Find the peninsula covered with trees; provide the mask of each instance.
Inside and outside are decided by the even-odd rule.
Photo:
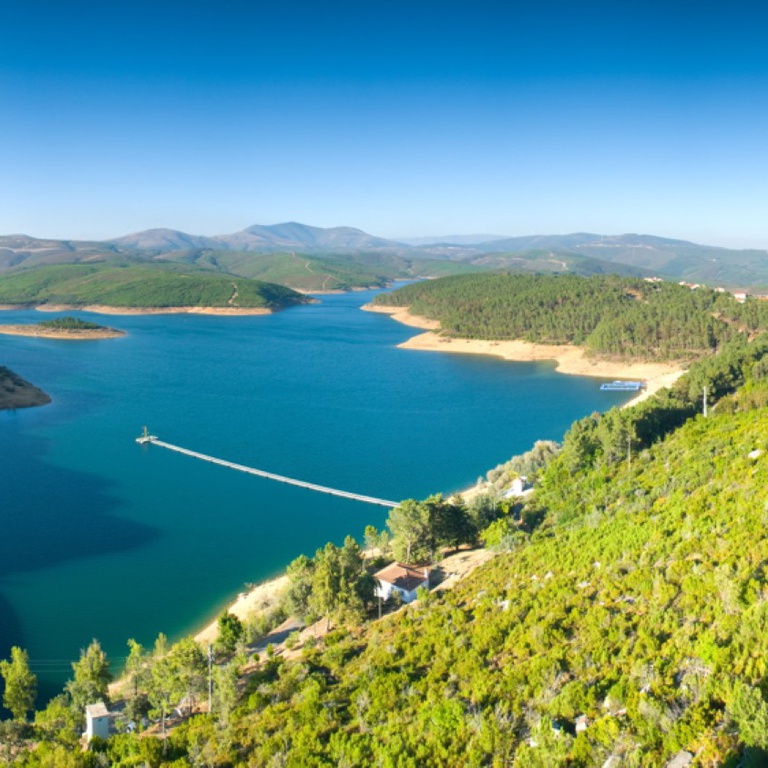
[[[46,393],[6,367],[0,365],[0,410],[7,410],[44,405],[50,403],[51,399]]]
[[[544,344],[570,344],[582,346],[595,355],[648,360],[689,361],[714,352],[727,342],[739,338],[751,338],[768,328],[768,303],[752,298],[741,304],[731,294],[703,287],[693,288],[673,283],[607,275],[586,278],[573,275],[529,275],[504,273],[455,276],[409,285],[390,293],[377,295],[373,307],[407,307],[411,313],[440,323],[441,333],[449,337],[491,340],[521,340]]]

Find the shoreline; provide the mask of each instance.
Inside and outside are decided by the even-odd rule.
[[[249,588],[247,591],[240,593],[236,599],[217,611],[216,616],[193,635],[195,641],[201,644],[213,643],[218,638],[218,618],[226,611],[235,615],[244,623],[258,612],[267,611],[277,605],[282,594],[289,584],[288,576],[283,573],[280,575]]]
[[[610,378],[630,378],[646,380],[646,389],[622,407],[627,407],[647,398],[663,387],[669,386],[685,372],[679,366],[662,363],[628,363],[620,361],[601,361],[588,359],[583,349],[572,345],[544,345],[521,341],[501,342],[449,339],[438,335],[439,322],[411,314],[406,308],[373,306],[368,304],[360,308],[366,311],[387,314],[402,324],[428,331],[415,336],[398,346],[402,348],[429,351],[492,355],[514,362],[555,361],[557,371],[564,374]],[[288,584],[288,576],[284,573],[247,589],[217,611],[215,617],[203,625],[193,636],[196,642],[204,645],[214,642],[218,635],[218,619],[226,610],[245,622],[255,615],[275,607]],[[476,485],[451,493],[468,499],[479,491]],[[448,588],[452,579],[442,588]],[[482,548],[478,552],[487,552]]]
[[[238,307],[115,307],[103,305],[81,305],[47,304],[34,306],[24,305],[0,305],[0,311],[7,310],[27,310],[31,309],[42,312],[81,311],[109,315],[146,315],[169,314],[194,314],[232,316],[265,315],[274,313],[275,310],[264,307],[242,308]]]
[[[411,327],[419,328],[426,331],[398,345],[402,349],[468,354],[492,355],[513,362],[528,362],[555,361],[555,371],[563,374],[612,379],[643,380],[646,385],[643,391],[622,406],[629,407],[649,398],[661,389],[671,386],[686,371],[678,365],[671,363],[639,362],[590,358],[582,347],[564,344],[541,344],[521,340],[497,341],[451,338],[439,335],[439,322],[411,314],[407,308],[374,306],[365,304],[361,309],[390,315],[395,320]]]
[[[436,331],[440,329],[440,322],[410,313],[409,308],[378,305],[369,303],[360,307],[361,310],[369,312],[389,315],[395,320],[405,325],[426,330]]]
[[[289,584],[289,576],[284,572],[281,574],[249,588],[246,592],[240,593],[237,598],[218,611],[216,617],[193,635],[194,640],[202,646],[215,642],[218,636],[218,617],[227,611],[235,615],[245,624],[252,617],[276,607]],[[491,559],[494,555],[493,551],[482,546],[473,549],[459,550],[445,557],[439,564],[445,572],[445,578],[430,589],[439,591],[450,589],[475,568]],[[271,634],[278,630],[272,630]]]

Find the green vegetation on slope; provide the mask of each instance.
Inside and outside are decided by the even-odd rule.
[[[676,284],[610,276],[591,277],[494,274],[479,274],[453,277],[406,286],[392,293],[376,296],[375,304],[410,307],[415,314],[440,321],[444,333],[456,337],[503,340],[516,339],[552,344],[571,343],[584,346],[597,354],[650,359],[690,360],[714,351],[729,340],[768,329],[768,303],[752,299],[741,305],[729,294],[702,288],[694,290]]]
[[[26,305],[59,304],[81,306],[93,304],[127,308],[160,307],[201,307],[278,308],[307,301],[304,297],[285,287],[254,280],[196,270],[184,270],[176,267],[150,266],[62,265],[15,271],[0,277],[0,304],[21,304]]]
[[[282,285],[306,292],[332,291],[384,286],[390,278],[389,274],[376,271],[344,260],[291,253],[278,253],[256,254],[244,251],[216,251],[204,250],[164,256],[163,261],[179,261],[210,269],[223,270],[229,273]]]
[[[460,262],[411,258],[382,253],[326,254],[291,252],[265,253],[259,254],[247,251],[229,251],[198,250],[172,253],[158,257],[167,262],[180,262],[288,286],[294,289],[306,292],[339,291],[381,287],[394,280],[421,277],[437,277],[450,274],[474,273],[483,269]]]
[[[768,548],[765,488],[768,480],[768,340],[735,344],[694,366],[673,391],[629,409],[590,416],[573,424],[559,453],[541,446],[514,466],[538,472],[540,489],[519,517],[529,522],[501,544],[505,551],[451,592],[423,595],[417,603],[361,630],[337,629],[291,663],[268,653],[239,695],[235,683],[242,658],[218,668],[214,714],[191,717],[164,741],[124,733],[87,756],[67,750],[77,727],[66,699],[56,700],[36,718],[37,749],[19,753],[15,765],[91,766],[103,755],[110,765],[237,765],[538,766],[663,765],[682,750],[696,756],[696,766],[757,765],[768,758]],[[204,665],[201,651],[186,641],[148,655],[132,648],[137,692],[151,669],[150,706],[163,714],[186,693],[203,690]],[[295,565],[310,569],[314,598],[301,589],[293,598],[341,621],[338,599],[356,580],[336,592],[329,588],[346,559],[359,574],[359,552],[351,541]],[[704,385],[714,406],[708,418],[694,414]],[[22,740],[25,725],[6,723],[5,736]],[[14,701],[22,719],[28,702],[15,682]],[[79,689],[76,669],[69,696]]]

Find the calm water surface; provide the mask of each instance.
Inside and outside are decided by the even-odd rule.
[[[627,393],[600,393],[596,379],[556,375],[550,363],[511,363],[485,357],[399,350],[395,346],[415,333],[386,316],[358,311],[373,292],[322,297],[322,303],[258,317],[128,316],[108,319],[129,334],[118,340],[75,342],[0,336],[0,361],[52,395],[52,405],[0,414],[0,657],[8,658],[10,645],[27,647],[45,697],[57,691],[70,672],[69,663],[92,638],[98,638],[116,663],[125,657],[128,637],[150,645],[160,631],[174,638],[198,628],[249,583],[275,575],[293,558],[350,534],[360,537],[366,525],[384,526],[386,509],[286,486],[134,442],[144,424],[167,442],[280,474],[394,501],[461,489],[501,461],[530,448],[536,439],[559,439],[576,418],[627,400]],[[0,312],[1,323],[39,322],[40,312]],[[101,323],[106,318],[74,313]]]

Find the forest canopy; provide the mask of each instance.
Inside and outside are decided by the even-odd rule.
[[[60,304],[78,306],[97,304],[115,307],[145,308],[150,307],[219,307],[276,309],[294,304],[306,303],[309,299],[286,287],[256,280],[200,270],[156,265],[122,266],[77,264],[49,266],[19,270],[0,277],[0,304],[29,305]]]
[[[416,283],[376,297],[376,305],[409,307],[414,314],[439,321],[444,335],[463,338],[499,340],[519,339],[539,343],[580,345],[599,355],[661,360],[691,360],[715,351],[725,342],[741,337],[750,337],[768,329],[768,304],[752,298],[741,304],[730,294],[702,287],[693,288],[672,283],[605,275],[586,278],[573,275],[474,274]]]

